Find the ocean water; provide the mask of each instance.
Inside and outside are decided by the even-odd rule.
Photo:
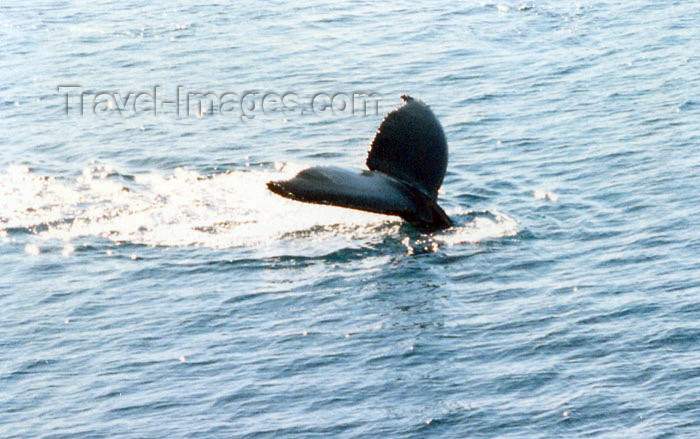
[[[69,2],[52,1],[0,2],[0,438],[700,438],[700,81],[700,9],[691,1],[499,2],[293,2],[288,4],[178,1],[163,5],[132,1]],[[290,177],[305,166],[329,164],[362,169],[369,143],[384,115],[399,104],[403,93],[427,102],[445,127],[451,159],[439,199],[456,227],[428,235],[394,217],[290,201],[266,191],[266,181]],[[180,92],[210,91],[240,98],[227,108],[176,101]],[[291,96],[294,111],[264,111],[263,94]],[[352,114],[343,99],[355,93],[375,93],[372,103]],[[332,111],[319,104],[339,92]]]

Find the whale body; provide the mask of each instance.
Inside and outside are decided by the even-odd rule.
[[[448,148],[444,131],[437,118],[426,104],[409,96],[403,95],[404,104],[387,115],[382,122],[371,145],[366,162],[368,169],[359,171],[327,166],[312,167],[301,171],[294,178],[284,181],[271,181],[266,184],[273,193],[298,201],[338,206],[389,215],[396,215],[421,228],[431,230],[444,229],[452,226],[452,221],[437,203],[437,195],[446,171],[448,159]]]

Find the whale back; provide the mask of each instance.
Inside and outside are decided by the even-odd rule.
[[[381,124],[371,145],[366,163],[369,169],[385,173],[421,191],[432,200],[436,200],[438,190],[442,183],[446,171],[448,159],[448,147],[443,128],[436,117],[427,105],[403,94],[404,104],[387,115]]]

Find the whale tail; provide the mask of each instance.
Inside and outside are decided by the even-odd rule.
[[[358,172],[332,167],[313,167],[302,171],[289,181],[271,181],[267,185],[271,191],[285,197],[304,202],[333,205],[397,216],[426,229],[445,229],[453,224],[437,203],[437,193],[446,173],[448,150],[445,134],[437,118],[425,103],[403,95],[404,104],[387,115],[382,122],[371,145],[366,162],[369,170]]]
[[[369,169],[385,173],[420,190],[432,200],[436,200],[438,190],[442,183],[446,171],[448,159],[448,147],[443,129],[437,118],[426,104],[406,95],[401,95],[404,105],[389,113],[382,122],[371,145],[366,163]]]

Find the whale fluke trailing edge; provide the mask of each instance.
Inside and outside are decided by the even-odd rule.
[[[419,227],[430,230],[444,229],[452,226],[452,222],[437,202],[437,195],[446,171],[448,159],[448,147],[444,132],[437,118],[426,104],[409,96],[403,95],[404,104],[387,115],[382,122],[370,147],[366,163],[369,170],[356,171],[333,167],[312,167],[299,172],[294,178],[284,181],[271,181],[266,184],[272,192],[298,201],[339,206],[390,215],[396,215]]]

